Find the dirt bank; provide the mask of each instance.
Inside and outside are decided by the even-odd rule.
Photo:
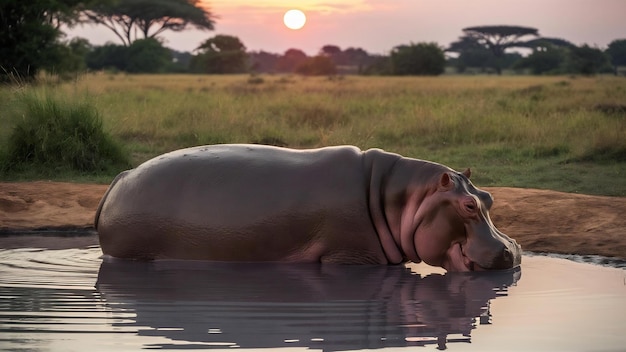
[[[484,188],[492,193],[495,199],[495,204],[492,210],[492,219],[499,229],[516,239],[525,250],[569,254],[594,254],[626,259],[626,198],[581,195],[542,190],[509,188]],[[52,182],[39,181],[19,183],[0,183],[0,233],[16,230],[48,229],[89,228],[93,226],[93,218],[99,201],[106,189],[107,185],[98,185]]]

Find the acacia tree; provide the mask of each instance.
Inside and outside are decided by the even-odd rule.
[[[137,31],[145,38],[154,38],[161,33],[167,30],[176,31],[181,31],[191,26],[201,30],[214,30],[214,18],[212,14],[207,8],[203,7],[200,0],[99,0],[88,3],[81,8],[82,23],[90,23],[103,25],[111,30],[122,42],[125,46],[129,46],[137,37]]]
[[[521,39],[527,36],[539,36],[538,30],[530,27],[512,26],[477,26],[475,27],[469,27],[462,29],[466,36],[473,39],[480,44],[488,48],[496,58],[495,63],[495,69],[497,74],[501,75],[501,67],[499,61],[504,55],[506,49],[513,47],[522,47],[526,43]]]

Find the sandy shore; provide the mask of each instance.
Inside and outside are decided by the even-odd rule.
[[[542,190],[509,188],[486,188],[495,197],[495,203],[491,213],[493,221],[499,229],[516,239],[525,250],[566,254],[592,254],[626,259],[626,198],[581,195]],[[104,185],[97,185],[38,181],[19,183],[0,183],[0,233],[41,229],[87,229],[93,227],[93,218],[100,199],[108,187]]]

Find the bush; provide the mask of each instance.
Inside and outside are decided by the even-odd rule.
[[[600,73],[612,73],[613,69],[610,62],[610,56],[597,48],[591,47],[585,44],[584,46],[571,48],[569,54],[567,62],[568,72],[573,73],[587,75],[592,75]]]
[[[54,99],[50,97],[41,98],[33,94],[21,96],[21,102],[23,106],[23,117],[15,126],[9,137],[4,163],[1,168],[6,172],[21,171],[27,168],[34,169],[41,174],[51,174],[61,171],[88,173],[94,173],[100,171],[118,171],[129,167],[130,163],[119,145],[114,142],[109,135],[104,132],[100,115],[94,107],[86,102],[76,103],[71,103]]]
[[[162,45],[157,39],[151,38],[135,40],[127,49],[127,60],[125,68],[125,71],[131,73],[155,73],[164,72],[171,63],[172,57],[170,50],[162,46]]]
[[[109,70],[122,71],[126,70],[128,58],[128,48],[124,46],[111,43],[104,44],[106,45],[96,47],[86,55],[86,64],[89,69],[94,70],[102,70],[106,69]]]
[[[543,51],[535,51],[526,57],[519,60],[513,66],[514,69],[530,69],[530,72],[535,75],[548,74],[562,74],[564,70],[562,66],[568,54],[568,49],[550,47]]]
[[[119,45],[108,43],[102,46],[96,47],[85,55],[86,64],[89,69],[96,70],[106,69],[123,71],[131,73],[157,73],[166,72],[172,65],[172,54],[170,50],[164,47],[157,39],[151,38],[135,40],[130,46]]]
[[[390,54],[392,73],[396,75],[439,75],[444,72],[446,63],[443,50],[435,43],[420,43],[416,44],[395,46]]]

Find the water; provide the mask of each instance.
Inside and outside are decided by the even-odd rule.
[[[131,351],[143,349],[181,350],[196,349],[266,349],[339,351],[364,349],[407,350],[420,346],[420,350],[481,351],[625,351],[626,344],[626,270],[539,256],[524,256],[522,269],[498,273],[444,274],[443,270],[420,265],[390,267],[368,266],[223,264],[191,262],[125,262],[102,258],[95,235],[75,237],[25,236],[19,237],[0,237],[0,304],[0,351]]]

